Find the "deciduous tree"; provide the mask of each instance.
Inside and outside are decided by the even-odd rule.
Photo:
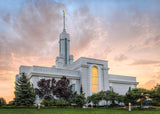
[[[56,90],[55,92],[56,81],[53,77],[52,79],[42,79],[39,81],[37,83],[38,88],[35,88],[36,93],[41,99],[45,99],[48,100],[52,99],[54,94],[55,94]]]
[[[56,97],[63,99],[69,102],[70,102],[71,98],[73,97],[75,93],[72,93],[72,85],[70,85],[70,83],[69,79],[67,79],[64,75],[56,84],[55,89],[55,93]]]

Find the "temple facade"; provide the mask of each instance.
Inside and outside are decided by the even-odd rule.
[[[23,72],[25,73],[27,77],[33,85],[34,88],[37,88],[37,82],[41,79],[43,78],[48,79],[54,78],[58,81],[62,76],[66,76],[70,81],[71,86],[72,84],[72,89],[73,91],[77,91],[77,93],[80,93],[80,87],[82,86],[84,92],[86,97],[91,95],[100,91],[112,90],[122,95],[126,94],[126,93],[129,89],[130,88],[136,88],[138,82],[136,81],[136,77],[126,76],[119,75],[109,74],[108,61],[91,58],[81,57],[78,60],[74,61],[73,55],[70,54],[70,35],[66,32],[65,25],[65,14],[63,11],[63,30],[59,37],[59,55],[56,59],[56,65],[51,67],[35,66],[20,66],[19,70],[19,74],[16,75],[16,80],[20,77]]]

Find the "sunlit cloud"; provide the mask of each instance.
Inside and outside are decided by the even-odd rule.
[[[8,8],[0,7],[0,11],[4,12],[0,14],[0,92],[0,96],[4,96],[8,101],[13,99],[14,95],[14,85],[15,75],[18,74],[19,65],[26,65],[31,66],[35,65],[42,66],[50,66],[55,65],[55,59],[58,54],[58,47],[59,35],[62,31],[62,10],[65,9],[66,13],[66,31],[70,34],[71,52],[74,56],[74,61],[80,57],[86,57],[107,60],[110,68],[109,73],[114,74],[118,74],[137,77],[137,81],[140,82],[139,87],[150,89],[157,83],[159,83],[160,75],[160,60],[159,62],[160,54],[160,22],[159,24],[160,16],[160,8],[157,4],[158,1],[144,4],[140,2],[121,2],[124,0],[117,2],[111,1],[100,3],[99,1],[95,1],[90,4],[87,3],[87,1],[82,3],[79,1],[76,2],[71,0],[69,4],[65,0],[61,3],[53,0],[25,0],[16,4],[18,5],[13,8]],[[109,7],[103,7],[103,5],[107,6]],[[149,5],[151,7],[145,7]]]

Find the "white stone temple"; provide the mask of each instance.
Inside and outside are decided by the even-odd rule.
[[[24,72],[32,84],[33,84],[34,88],[37,88],[37,82],[41,79],[43,78],[48,79],[54,78],[58,81],[62,76],[66,76],[70,81],[71,86],[72,84],[72,89],[73,91],[77,91],[77,93],[80,93],[80,87],[82,86],[84,92],[86,97],[91,95],[100,91],[112,90],[122,95],[126,94],[126,93],[129,89],[130,88],[136,88],[138,82],[136,81],[136,77],[118,75],[110,74],[108,72],[109,70],[108,65],[108,61],[91,58],[81,57],[78,60],[74,61],[73,56],[74,55],[70,55],[70,35],[66,32],[65,25],[65,14],[63,11],[63,32],[60,34],[59,39],[59,56],[57,56],[56,61],[56,65],[51,67],[35,66],[20,66],[19,70],[19,74],[16,75],[16,79],[21,76],[22,73]]]

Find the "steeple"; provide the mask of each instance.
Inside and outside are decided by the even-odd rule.
[[[65,66],[73,63],[73,55],[70,55],[70,35],[66,32],[65,27],[65,13],[63,9],[63,32],[60,34],[59,39],[59,55],[56,59],[56,67],[59,68],[63,68]]]
[[[65,11],[63,9],[63,30],[65,33]]]

